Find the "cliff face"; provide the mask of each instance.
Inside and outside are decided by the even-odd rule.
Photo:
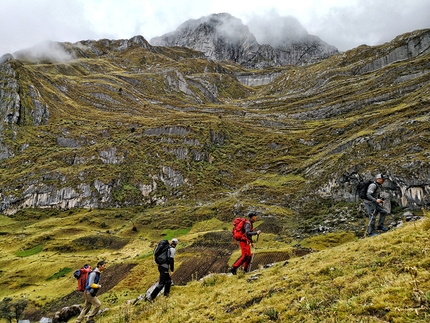
[[[150,43],[155,46],[181,46],[191,48],[203,52],[208,58],[218,61],[228,60],[233,61],[247,68],[263,68],[273,66],[296,65],[306,64],[318,61],[331,55],[338,53],[336,48],[327,44],[317,37],[308,34],[304,28],[296,21],[291,18],[280,18],[276,21],[254,21],[254,29],[264,43],[259,44],[253,34],[240,20],[227,13],[209,15],[196,20],[190,20],[182,24],[173,32],[151,39]]]
[[[345,53],[333,55],[317,63],[303,66],[273,67],[258,71],[247,69],[230,61],[219,62],[205,57],[201,52],[185,47],[152,46],[140,35],[128,40],[105,40],[55,44],[48,52],[28,50],[0,59],[0,174],[2,181],[0,196],[0,211],[10,214],[24,208],[35,207],[54,208],[147,206],[174,203],[201,206],[216,203],[220,214],[242,206],[244,202],[275,212],[312,214],[306,206],[315,207],[320,200],[355,201],[354,189],[359,177],[371,178],[379,171],[391,176],[384,189],[394,203],[401,207],[417,208],[429,206],[430,176],[429,157],[429,29],[399,36],[390,43],[373,47],[362,46]],[[230,16],[226,16],[241,34],[234,33],[237,47],[226,41],[230,29],[220,31],[216,25],[226,23],[216,16],[206,24],[200,21],[182,26],[181,32],[196,35],[212,34],[218,36],[204,42],[198,37],[182,37],[183,46],[192,42],[212,51],[217,60],[231,54],[244,62],[252,62],[255,53],[264,50],[274,55],[272,45],[258,45],[246,26]],[[297,39],[289,39],[283,46],[294,43]]]

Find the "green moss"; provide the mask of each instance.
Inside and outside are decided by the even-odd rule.
[[[43,245],[38,245],[30,249],[18,251],[15,254],[19,257],[28,257],[39,253],[43,251]]]
[[[183,235],[187,234],[190,230],[190,228],[181,228],[183,229],[170,230],[172,229],[163,230],[161,234],[165,240],[170,240],[173,238],[178,238]]]
[[[61,269],[58,272],[51,276],[46,279],[48,281],[61,278],[68,274],[74,270],[71,268],[65,267]]]

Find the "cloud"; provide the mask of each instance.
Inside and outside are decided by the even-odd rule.
[[[6,3],[0,5],[0,37],[0,55],[7,53],[12,53],[18,50],[26,48],[45,41],[67,41],[74,42],[79,40],[97,37],[91,22],[85,19],[83,14],[84,8],[80,3],[75,1],[34,0],[16,0],[12,1],[4,0],[0,0]]]
[[[23,60],[27,59],[33,61],[46,61],[54,63],[67,62],[72,60],[76,58],[72,53],[68,52],[64,47],[62,43],[48,41],[44,41],[32,47],[22,50],[18,51],[13,54],[15,58]]]
[[[267,14],[253,16],[247,23],[251,33],[253,33],[259,44],[268,44],[275,48],[283,43],[297,40],[307,36],[309,34],[297,19],[291,16],[285,17],[281,17],[276,11],[272,10]]]
[[[307,21],[305,25],[310,33],[317,35],[325,41],[336,46],[342,51],[356,47],[362,44],[373,45],[377,45],[390,41],[400,34],[430,27],[430,21],[428,17],[430,10],[430,1],[412,0],[407,1],[399,0],[393,0],[388,3],[386,1],[360,0],[354,5],[340,8],[336,7],[332,8],[323,16],[317,16]]]

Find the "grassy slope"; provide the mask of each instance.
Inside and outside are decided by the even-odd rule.
[[[297,259],[293,259],[286,265],[278,264],[268,269],[263,269],[251,275],[226,276],[222,275],[214,275],[184,287],[173,287],[170,299],[159,299],[153,304],[141,304],[134,306],[123,304],[119,306],[120,310],[115,314],[101,318],[100,322],[241,322],[382,322],[426,322],[430,314],[430,264],[428,256],[428,239],[430,227],[430,218],[424,221],[407,224],[400,228],[375,238],[354,241]],[[249,277],[259,277],[249,282]]]
[[[27,298],[39,306],[55,301],[73,291],[76,284],[71,271],[84,263],[92,264],[98,259],[105,258],[111,267],[117,264],[136,264],[125,279],[112,289],[102,294],[99,299],[110,309],[99,318],[99,322],[239,322],[243,321],[258,322],[356,322],[426,322],[430,313],[430,264],[428,254],[428,243],[430,220],[427,213],[424,221],[406,223],[401,227],[378,237],[358,240],[353,238],[338,246],[321,250],[299,258],[291,258],[286,266],[281,263],[266,269],[261,269],[251,274],[234,276],[216,274],[183,286],[174,286],[168,301],[161,297],[153,304],[142,303],[132,306],[128,302],[143,293],[157,278],[156,269],[150,257],[154,242],[158,240],[162,231],[154,229],[157,221],[151,222],[156,213],[139,213],[134,210],[76,211],[70,213],[50,214],[35,212],[32,220],[0,218],[0,231],[1,257],[0,264],[2,281],[0,291],[0,298],[7,296]],[[166,231],[167,237],[179,236],[181,243],[177,261],[178,268],[186,254],[181,254],[180,250],[191,244],[204,232],[229,229],[230,224],[215,219],[201,222],[186,230]],[[98,236],[97,244],[103,242],[102,238],[129,239],[129,243],[115,249],[100,246],[95,250],[84,244],[77,247],[76,239],[90,236]],[[279,242],[274,235],[262,235],[256,252],[291,248],[295,242],[285,243]],[[67,246],[76,246],[77,250],[66,250]],[[337,238],[328,234],[326,241]],[[66,302],[57,306],[73,305]],[[238,256],[234,252],[232,260]]]

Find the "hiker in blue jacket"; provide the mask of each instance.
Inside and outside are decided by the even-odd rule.
[[[363,201],[369,218],[369,223],[367,231],[368,236],[374,236],[379,234],[377,230],[384,232],[390,230],[384,226],[385,218],[388,212],[386,210],[383,206],[384,201],[380,196],[381,192],[381,188],[386,178],[383,174],[376,174],[376,182],[371,183],[368,188],[366,193],[367,199]],[[379,218],[377,226],[375,230],[376,218],[379,212]]]
[[[76,320],[77,323],[81,322],[84,318],[86,314],[90,311],[92,305],[94,306],[93,310],[89,314],[86,321],[88,323],[94,323],[94,317],[98,312],[101,306],[101,302],[99,300],[96,295],[101,286],[99,283],[100,281],[100,274],[105,270],[106,266],[105,261],[99,261],[96,268],[91,272],[89,273],[85,291],[84,292],[84,297],[85,301],[84,306],[80,314]]]
[[[171,277],[174,272],[174,259],[176,251],[176,247],[178,243],[178,239],[173,238],[168,249],[167,254],[167,262],[162,264],[158,265],[158,270],[160,274],[158,284],[152,292],[150,296],[150,301],[154,300],[162,289],[164,288],[164,296],[168,298],[172,282]]]

